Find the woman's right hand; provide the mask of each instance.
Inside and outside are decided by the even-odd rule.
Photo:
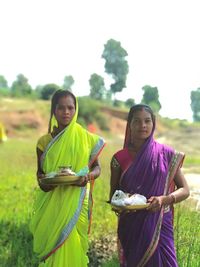
[[[46,178],[45,177],[45,173],[37,173],[37,177],[39,186],[42,191],[47,192],[51,191],[56,188],[56,185],[47,185],[42,183],[42,179]]]
[[[45,178],[45,174],[43,173],[38,173],[37,176],[38,179],[42,179]]]
[[[164,203],[163,202],[164,196],[153,196],[148,199],[149,207],[148,205],[147,210],[154,212],[155,212],[159,211]]]

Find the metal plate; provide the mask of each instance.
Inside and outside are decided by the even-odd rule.
[[[41,179],[41,183],[43,184],[52,185],[64,185],[77,184],[79,181],[81,177],[79,176],[68,176],[64,175],[62,176],[58,176],[51,178],[45,178]]]
[[[122,206],[110,205],[112,206],[112,210],[120,212],[123,211],[127,211],[125,210],[130,211],[141,210],[146,209],[149,205],[149,203],[141,205],[132,205]]]

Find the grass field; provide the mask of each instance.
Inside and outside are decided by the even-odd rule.
[[[35,176],[36,165],[35,148],[36,138],[34,137],[27,139],[10,139],[6,142],[0,145],[0,211],[0,267],[12,267],[37,266],[37,260],[35,256],[32,252],[32,238],[30,234],[28,226],[34,198],[34,193],[37,186]],[[94,192],[94,203],[92,227],[90,237],[91,250],[90,255],[93,261],[95,257],[99,258],[97,262],[89,265],[92,266],[100,266],[109,267],[118,265],[116,256],[111,254],[109,244],[111,238],[111,246],[113,246],[113,241],[116,235],[116,216],[111,211],[109,205],[105,202],[108,198],[109,186],[109,164],[112,154],[121,145],[121,141],[116,139],[111,139],[105,148],[100,158],[102,169],[102,175],[96,182]],[[190,210],[189,202],[187,201],[180,205],[176,205],[175,214],[175,236],[178,260],[181,267],[198,267],[200,260],[200,227],[199,223],[200,219],[200,214]]]

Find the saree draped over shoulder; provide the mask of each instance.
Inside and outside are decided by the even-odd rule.
[[[70,267],[74,266],[81,267],[87,266],[88,262],[87,252],[88,248],[88,230],[90,218],[89,219],[90,193],[90,184],[84,187],[72,186],[57,186],[54,190],[47,192],[39,191],[36,199],[33,216],[31,221],[30,228],[34,238],[34,249],[41,261],[39,266],[52,267]],[[89,167],[97,157],[104,145],[104,140],[96,135],[90,133],[81,127],[76,121],[77,116],[74,117],[70,125],[57,135],[47,146],[43,154],[41,165],[44,172],[48,173],[53,171],[57,171],[59,166],[71,165],[73,171],[78,172],[85,167]]]
[[[178,267],[174,248],[172,214],[172,208],[163,207],[160,211],[154,213],[144,210],[138,211],[134,213],[121,214],[119,218],[118,229],[118,236],[121,249],[123,255],[120,255],[122,260],[121,266],[126,267]],[[151,136],[145,143],[136,158],[132,160],[126,147],[114,155],[118,162],[122,161],[122,165],[124,167],[120,182],[120,189],[128,193],[132,194],[136,193],[141,194],[149,198],[152,196],[167,195],[172,185],[174,176],[177,170],[182,164],[184,157],[184,153],[179,153],[167,146],[158,143]],[[126,157],[126,165],[122,160]]]

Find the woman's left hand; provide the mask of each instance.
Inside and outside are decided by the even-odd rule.
[[[82,187],[86,186],[87,182],[88,184],[89,178],[89,174],[88,174],[84,176],[81,176],[77,185],[77,186]]]
[[[154,212],[159,211],[161,208],[163,204],[163,197],[161,196],[153,196],[148,199],[148,203],[150,203],[150,204],[147,208],[147,210]]]

